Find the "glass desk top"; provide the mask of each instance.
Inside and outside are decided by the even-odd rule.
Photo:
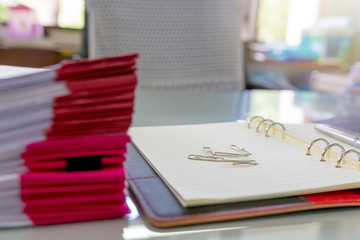
[[[57,225],[0,230],[0,239],[20,240],[75,239],[124,239],[128,240],[133,239],[308,239],[312,240],[351,239],[359,239],[360,233],[360,208],[351,208],[320,210],[263,217],[242,220],[167,229],[157,229],[148,224],[129,196],[128,203],[132,210],[131,214],[121,219],[74,223]],[[133,125],[136,126],[181,124],[204,123],[243,120],[250,116],[261,115],[279,122],[288,123],[298,123],[315,121],[332,117],[352,114],[360,114],[360,103],[358,99],[350,96],[330,95],[308,92],[257,90],[237,92],[213,92],[169,90],[142,90],[137,90],[136,104]]]
[[[138,90],[133,125],[136,126],[188,124],[218,122],[244,120],[248,117],[260,115],[278,122],[287,123],[299,123],[310,122],[333,117],[351,114],[360,114],[360,98],[328,94],[323,94],[307,91],[288,91],[260,90],[223,92],[164,90]]]

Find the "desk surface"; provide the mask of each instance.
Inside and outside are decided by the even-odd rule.
[[[0,230],[0,239],[20,240],[71,239],[218,239],[339,239],[359,239],[360,233],[360,208],[351,208],[324,210],[287,214],[243,220],[194,226],[172,229],[155,229],[148,224],[138,211],[133,201],[129,198],[128,203],[132,210],[131,214],[122,219],[86,222],[47,226]],[[300,123],[323,119],[335,116],[360,112],[360,101],[348,96],[326,95],[310,92],[276,91],[258,90],[239,92],[217,92],[158,90],[138,90],[133,126],[202,123],[211,122],[234,121],[240,119],[244,119],[248,116],[261,115],[279,122],[288,123]]]

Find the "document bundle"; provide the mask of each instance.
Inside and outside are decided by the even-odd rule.
[[[6,158],[0,156],[0,164],[4,166],[0,172],[0,227],[8,227],[34,225],[40,225],[121,217],[130,212],[126,204],[126,187],[123,163],[126,159],[127,144],[130,140],[127,131],[131,123],[134,104],[134,93],[137,82],[135,65],[137,54],[119,56],[97,59],[88,59],[64,61],[57,69],[52,70],[51,84],[62,86],[62,94],[48,96],[47,106],[38,106],[43,111],[47,111],[48,115],[47,122],[37,132],[36,138],[27,138],[19,142],[20,137],[15,137],[13,142],[17,144],[17,148],[8,150]],[[29,76],[23,75],[23,82],[27,81]],[[35,131],[34,126],[29,126],[29,131]],[[19,135],[24,134],[23,130],[19,129]],[[25,106],[24,117],[28,116]],[[18,123],[21,128],[26,125]],[[12,133],[18,129],[8,130]]]

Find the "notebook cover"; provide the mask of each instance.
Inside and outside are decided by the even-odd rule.
[[[135,65],[135,57],[131,57],[127,59],[119,59],[113,58],[115,59],[108,58],[96,60],[87,60],[82,62],[77,60],[73,61],[65,61],[62,63],[62,67],[56,70],[58,77],[56,80],[65,80],[68,76],[72,76],[83,73],[90,74],[91,73],[100,71],[106,73],[109,69],[120,68],[126,68],[131,71],[133,66]],[[98,73],[95,74],[98,75]]]
[[[116,116],[130,116],[133,112],[133,107],[129,107],[131,108],[119,109],[108,109],[107,111],[103,111],[100,109],[97,111],[91,111],[84,113],[78,112],[80,113],[76,113],[76,118],[74,117],[75,113],[71,114],[67,113],[67,114],[56,115],[53,119],[54,123],[56,121],[67,121],[77,119],[87,119],[100,118],[104,118]]]
[[[113,116],[101,118],[87,119],[78,119],[72,120],[54,121],[52,127],[53,128],[57,129],[56,128],[64,126],[70,127],[71,126],[86,125],[84,126],[89,125],[103,123],[115,123],[113,122],[122,123],[131,123],[132,119],[132,116],[130,115],[127,115],[123,116]]]
[[[46,159],[48,160],[38,161],[28,161],[24,162],[24,166],[31,171],[45,171],[64,170],[68,169],[69,165],[69,163],[67,159]],[[112,156],[97,156],[91,160],[90,164],[87,157],[80,157],[79,159],[75,159],[77,165],[88,165],[92,164],[92,166],[97,166],[96,161],[95,163],[93,162],[97,160],[96,158],[100,158],[100,163],[102,167],[117,166],[122,166],[122,164],[125,160],[125,154],[120,154],[122,155]]]
[[[98,89],[95,91],[92,90],[82,91],[71,93],[67,95],[60,96],[56,98],[55,99],[55,104],[74,100],[82,100],[90,98],[102,97],[106,96],[115,95],[119,96],[129,92],[134,92],[136,86],[130,86],[132,85],[128,86],[118,86],[110,88],[104,88]]]
[[[86,91],[92,90],[95,91],[102,88],[107,88],[123,86],[127,87],[128,86],[135,86],[137,82],[137,75],[134,73],[130,74],[128,74],[109,76],[101,77],[90,79],[79,81],[72,81],[66,82],[66,86],[71,92]]]
[[[184,208],[161,179],[131,143],[128,148],[128,157],[125,163],[126,173],[126,177],[131,191],[142,211],[150,223],[156,227],[163,228],[198,224],[212,222],[240,219],[261,216],[271,215],[316,209],[337,207],[360,206],[360,190],[350,190],[300,196],[266,200],[244,202],[227,204],[212,205],[199,207]]]
[[[121,182],[125,181],[125,175],[123,167],[109,167],[100,170],[84,171],[76,171],[72,172],[64,171],[57,171],[35,172],[28,172],[21,174],[20,179],[20,184],[22,188],[32,188],[36,187],[40,188],[49,186],[54,187],[68,185],[78,185],[101,184]]]
[[[135,59],[140,55],[137,53],[131,53],[129,54],[117,56],[112,56],[104,58],[103,57],[92,59],[88,58],[84,59],[70,60],[65,60],[61,62],[61,67],[60,69],[74,68],[79,67],[86,67],[90,65],[96,65],[105,63],[118,62],[122,62]]]
[[[128,67],[128,66],[110,69],[108,69],[100,71],[85,73],[70,75],[66,77],[66,81],[70,82],[75,81],[81,81],[85,79],[88,79],[97,77],[101,77],[125,74],[129,74],[134,73],[137,69],[134,64],[130,67]]]
[[[76,99],[61,100],[55,101],[55,103],[52,108],[59,109],[69,107],[79,106],[83,106],[99,104],[114,102],[120,102],[133,101],[135,97],[135,96],[134,92],[128,91],[130,92],[115,93],[117,94],[109,95],[101,96],[101,95],[93,97],[84,97]]]

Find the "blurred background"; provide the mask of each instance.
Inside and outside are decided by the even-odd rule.
[[[360,83],[360,32],[360,0],[248,0],[242,28],[246,74],[246,88],[313,90],[323,92],[332,92],[341,93],[346,92],[357,93]],[[65,59],[88,57],[88,19],[85,0],[0,0],[0,64],[31,67],[42,67],[55,64]]]

